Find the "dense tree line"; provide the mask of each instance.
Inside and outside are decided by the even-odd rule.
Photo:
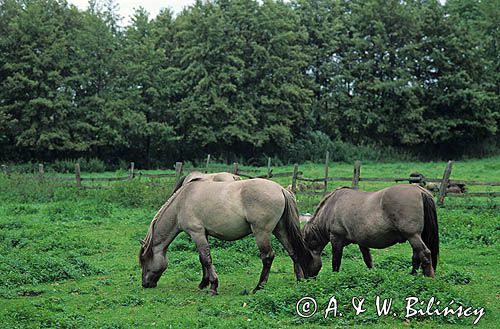
[[[202,158],[209,152],[222,160],[247,159],[263,154],[276,155],[283,159],[296,159],[315,148],[320,149],[336,145],[387,147],[435,158],[468,154],[476,155],[497,150],[499,145],[500,99],[500,2],[496,0],[448,0],[444,5],[436,0],[405,1],[395,0],[313,0],[277,1],[235,0],[199,1],[176,16],[166,9],[153,19],[142,9],[138,9],[127,26],[121,26],[113,0],[102,3],[90,0],[88,10],[82,11],[62,0],[0,0],[0,149],[3,160],[21,161],[79,157],[97,157],[107,160],[132,159],[145,165],[158,161]]]

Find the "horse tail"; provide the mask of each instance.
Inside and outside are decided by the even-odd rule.
[[[291,244],[294,252],[298,256],[298,261],[304,271],[306,270],[312,260],[312,256],[310,251],[306,245],[300,230],[300,226],[299,215],[296,202],[294,197],[287,189],[281,189],[285,199],[285,207],[282,215],[280,221],[283,221],[286,230]]]
[[[431,252],[432,264],[434,270],[436,270],[438,261],[439,249],[439,241],[438,228],[437,215],[435,203],[431,195],[427,193],[422,193],[423,206],[424,210],[424,228],[422,234],[422,239]]]

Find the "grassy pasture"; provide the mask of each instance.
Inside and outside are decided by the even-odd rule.
[[[421,327],[426,328],[471,326],[474,318],[437,317],[404,318],[404,299],[409,296],[427,299],[433,296],[446,305],[452,300],[461,305],[486,308],[478,327],[497,328],[500,322],[499,313],[500,282],[498,278],[500,218],[499,199],[447,199],[444,207],[438,210],[440,226],[441,256],[436,279],[410,276],[411,250],[407,243],[382,250],[373,250],[375,269],[366,269],[356,246],[346,247],[340,274],[331,274],[331,248],[326,248],[323,258],[323,268],[318,278],[298,283],[294,279],[291,261],[278,243],[274,241],[276,256],[266,288],[254,295],[248,294],[257,282],[261,267],[258,251],[252,236],[236,242],[211,241],[213,258],[220,280],[219,296],[211,297],[196,288],[202,273],[194,245],[184,233],[179,236],[168,251],[169,267],[156,289],[142,289],[140,285],[140,269],[137,262],[138,240],[144,237],[150,221],[171,190],[173,182],[168,179],[145,179],[104,184],[108,188],[77,190],[71,184],[40,182],[30,176],[13,174],[10,178],[0,176],[0,322],[5,328],[74,327],[128,328],[140,326],[164,328],[195,327],[246,327],[250,328],[299,326],[316,327],[355,327],[363,325],[373,328]],[[410,172],[418,171],[432,178],[441,177],[446,163],[403,163],[362,163],[361,175],[367,177],[406,177]],[[500,158],[455,162],[452,179],[500,180]],[[324,318],[321,312],[305,320],[295,315],[295,303],[304,296],[312,296],[317,300],[320,311],[324,310],[330,297],[336,296],[344,316]],[[395,315],[377,317],[374,308],[374,297],[393,298]],[[320,197],[298,195],[300,212],[312,212]],[[321,177],[325,171],[322,165],[306,164],[299,167],[306,177]],[[351,176],[352,164],[334,163],[330,169],[330,176]],[[367,311],[357,316],[349,305],[352,297],[365,297]],[[362,189],[373,190],[389,185],[385,183],[360,183]],[[291,166],[275,168],[273,172],[292,171]],[[290,178],[279,178],[278,182],[284,186],[290,184]],[[470,190],[496,191],[488,187],[470,187]],[[111,173],[81,173],[94,176],[109,176]],[[329,183],[329,189],[349,183]]]

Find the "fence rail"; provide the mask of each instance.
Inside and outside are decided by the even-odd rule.
[[[292,192],[297,193],[297,192],[308,195],[323,195],[327,193],[327,188],[328,182],[340,181],[351,182],[351,187],[357,189],[360,182],[405,182],[421,184],[428,183],[438,183],[440,186],[437,197],[439,205],[443,205],[446,197],[500,197],[500,192],[483,191],[459,193],[448,193],[448,186],[455,185],[500,186],[500,181],[456,180],[450,178],[452,172],[453,162],[449,161],[446,166],[442,178],[426,178],[422,176],[411,177],[365,177],[361,176],[361,161],[354,161],[353,176],[336,177],[331,175],[329,171],[329,153],[326,151],[325,160],[325,171],[324,177],[304,177],[303,174],[299,169],[299,165],[295,163],[293,171],[273,173],[273,169],[271,165],[271,158],[268,158],[267,167],[267,173],[258,175],[265,170],[251,169],[240,169],[237,162],[233,163],[232,169],[230,166],[210,166],[210,155],[207,156],[205,167],[198,167],[184,168],[182,162],[175,163],[175,173],[162,173],[154,174],[136,171],[134,162],[130,163],[128,176],[112,177],[95,177],[81,176],[80,166],[78,162],[75,166],[75,173],[73,177],[61,176],[54,176],[46,175],[43,164],[38,164],[38,175],[41,179],[45,179],[63,181],[74,181],[79,188],[86,187],[81,182],[103,182],[124,181],[131,180],[135,178],[161,178],[170,177],[175,178],[176,183],[180,180],[184,172],[200,171],[204,173],[226,171],[247,178],[266,178],[291,177],[292,181],[291,186]],[[298,190],[297,183],[301,181],[311,183],[324,183],[321,187],[314,190]],[[2,173],[8,174],[7,165],[2,165]]]
[[[353,171],[353,177],[329,177],[327,168],[329,155],[327,151],[325,165],[325,177],[314,178],[308,177],[303,177],[298,170],[298,164],[295,164],[294,170],[296,173],[292,178],[292,182],[291,186],[294,193],[298,192],[309,195],[320,195],[326,193],[326,187],[322,192],[314,191],[297,191],[297,181],[313,182],[324,182],[326,186],[327,182],[336,181],[350,181],[352,188],[358,189],[359,182],[404,182],[423,184],[428,182],[439,183],[438,204],[443,206],[446,197],[500,197],[500,192],[475,192],[453,193],[448,193],[448,187],[455,185],[467,185],[490,186],[500,186],[500,181],[455,180],[451,179],[453,161],[448,162],[443,173],[443,178],[426,178],[422,176],[412,177],[361,177],[361,161],[355,161]]]

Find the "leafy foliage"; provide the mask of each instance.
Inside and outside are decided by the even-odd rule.
[[[142,7],[136,11],[128,26],[122,27],[113,2],[91,1],[88,10],[81,11],[61,0],[2,0],[0,4],[0,147],[2,158],[17,161],[95,158],[116,163],[120,160],[134,161],[145,167],[171,160],[198,160],[208,153],[225,161],[257,158],[264,153],[295,161],[302,141],[319,141],[312,151],[301,156],[305,160],[312,160],[328,149],[331,154],[376,146],[379,152],[393,148],[424,157],[443,158],[472,154],[498,153],[498,126],[500,118],[498,39],[499,1],[451,0],[442,5],[440,1],[326,0],[265,1],[249,0],[197,1],[175,17],[168,9],[152,19]],[[343,154],[338,158],[350,160],[351,154]],[[353,145],[344,151],[341,145]]]

